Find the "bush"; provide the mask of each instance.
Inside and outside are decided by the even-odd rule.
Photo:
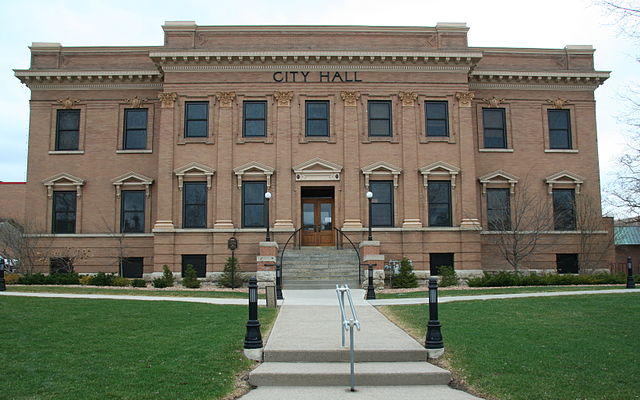
[[[124,287],[130,286],[131,282],[129,279],[122,277],[115,277],[113,280],[113,286]]]
[[[392,284],[394,288],[414,288],[418,286],[417,278],[414,273],[410,260],[405,257],[403,257],[401,261],[398,275],[394,276]]]
[[[167,287],[167,283],[164,277],[161,277],[153,279],[152,284],[154,288],[165,288]]]
[[[45,280],[46,278],[44,274],[40,273],[35,273],[37,274],[26,274],[20,277],[17,282],[18,284],[29,285],[40,285],[45,284]]]
[[[20,274],[12,273],[9,273],[5,274],[5,282],[7,285],[16,284],[21,276]]]
[[[243,283],[243,279],[240,275],[237,270],[238,263],[237,258],[233,257],[228,257],[225,263],[224,269],[223,273],[218,280],[218,283],[224,287],[233,288],[241,287]]]
[[[182,285],[187,288],[200,288],[200,283],[197,277],[197,274],[195,270],[191,264],[188,264],[185,272],[185,276],[182,281]]]
[[[46,276],[40,272],[35,274],[26,274],[18,278],[17,283],[27,285],[60,285],[79,284],[79,277],[77,273],[67,273],[51,274]]]
[[[471,287],[488,287],[511,286],[536,286],[559,285],[583,285],[606,284],[622,284],[626,283],[626,276],[622,273],[613,274],[607,273],[577,275],[569,274],[544,274],[540,275],[533,273],[526,275],[515,272],[502,271],[497,273],[491,273],[485,272],[483,276],[469,279],[468,284]]]
[[[133,279],[131,283],[131,286],[136,287],[146,287],[146,281],[143,279],[136,278],[138,279]]]
[[[79,283],[82,285],[92,285],[93,276],[89,275],[84,275],[79,278]]]
[[[167,264],[163,265],[163,277],[162,277],[165,281],[167,287],[171,287],[174,286],[175,279],[173,274],[171,270],[169,268]]]
[[[437,268],[439,272],[440,277],[441,277],[439,285],[440,287],[457,286],[459,283],[459,278],[453,267],[449,266],[439,266]]]
[[[94,276],[93,276],[91,281],[91,285],[98,286],[113,286],[113,282],[116,277],[114,274],[106,274],[103,272],[99,272]]]

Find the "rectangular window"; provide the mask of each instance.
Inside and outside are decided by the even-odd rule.
[[[123,149],[129,150],[142,149],[146,149],[147,145],[147,121],[148,109],[125,109],[124,138]]]
[[[551,149],[571,149],[572,145],[570,123],[570,117],[569,110],[557,109],[552,109],[547,111],[548,115],[549,137],[549,144]]]
[[[579,269],[578,254],[556,254],[557,274],[575,274],[579,273]]]
[[[483,109],[484,146],[484,148],[507,148],[506,131],[505,109],[501,108],[494,109]]]
[[[56,258],[50,258],[50,274],[70,273],[74,271],[73,264],[69,257],[60,257]]]
[[[79,146],[80,110],[57,110],[56,135],[55,150],[60,151],[65,151],[78,150]]]
[[[126,233],[142,233],[145,229],[145,191],[138,191],[128,190],[126,191],[122,191],[121,198],[121,232]]]
[[[124,257],[126,258],[121,258],[120,263],[121,270],[120,275],[126,278],[142,278],[143,274],[143,257]]]
[[[306,136],[312,137],[316,136],[323,137],[329,136],[329,101],[306,101]]]
[[[183,228],[206,228],[207,191],[207,186],[206,182],[185,182],[183,185]]]
[[[209,102],[203,101],[199,102],[185,102],[185,137],[208,137],[208,108]]]
[[[440,268],[438,267],[446,266],[454,268],[454,253],[429,253],[430,263],[430,275],[435,276],[440,275]]]
[[[449,181],[428,181],[428,210],[429,226],[436,226],[447,227],[452,226],[451,199],[451,186]]]
[[[394,209],[393,208],[393,182],[389,181],[370,181],[370,189],[373,194],[371,201],[371,226],[384,227],[390,227],[394,225],[393,220]]]
[[[264,195],[266,191],[266,182],[257,181],[259,182],[243,182],[242,201],[242,226],[246,228],[259,228],[266,227],[265,199]]]
[[[553,189],[552,193],[553,195],[554,228],[554,229],[560,231],[571,231],[576,230],[575,194],[574,189]]]
[[[391,101],[368,101],[368,109],[369,121],[368,119],[369,136],[392,136]]]
[[[493,231],[507,231],[511,230],[510,193],[509,189],[499,188],[501,189],[487,189],[486,193],[487,205],[487,216],[488,230]]]
[[[448,122],[448,102],[444,101],[427,101],[425,104],[426,135],[432,137],[449,137]]]
[[[182,277],[184,277],[189,264],[196,270],[197,277],[202,278],[206,278],[206,255],[182,255]]]
[[[266,101],[245,101],[243,104],[243,137],[266,137],[267,133],[266,125],[267,105]]]
[[[76,203],[77,199],[76,195],[76,191],[54,191],[53,196],[53,210],[52,233],[57,233],[61,234],[66,233],[75,233],[76,227]]]

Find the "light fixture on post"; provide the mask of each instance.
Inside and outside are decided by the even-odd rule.
[[[269,192],[265,192],[264,196],[266,200],[266,208],[265,212],[266,226],[266,236],[265,241],[269,242],[271,241],[270,230],[269,208],[269,201],[272,196],[273,195]]]
[[[371,206],[373,195],[372,191],[367,191],[366,196],[368,200],[368,241],[372,241],[372,213]]]

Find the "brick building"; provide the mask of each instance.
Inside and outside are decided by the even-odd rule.
[[[55,43],[32,43],[30,69],[16,71],[16,76],[31,89],[28,175],[23,219],[38,233],[43,249],[90,248],[91,257],[75,260],[76,272],[124,272],[126,276],[159,274],[164,263],[178,273],[185,262],[197,265],[200,276],[216,277],[229,254],[227,239],[237,237],[240,268],[270,279],[276,252],[300,228],[292,240],[306,246],[334,246],[340,230],[360,248],[361,260],[381,268],[385,262],[407,256],[423,278],[434,265],[452,264],[461,276],[510,267],[499,251],[499,239],[509,231],[532,231],[531,225],[520,225],[519,194],[545,207],[537,247],[521,266],[535,270],[574,272],[582,256],[578,199],[588,199],[601,225],[601,216],[594,91],[610,74],[594,70],[592,46],[567,46],[563,49],[468,47],[466,24],[439,24],[435,27],[289,26],[198,26],[192,22],[166,22],[163,46],[133,47],[65,47]],[[594,241],[607,242],[610,230],[598,228]],[[368,190],[373,193],[370,210],[373,240],[367,240],[369,223]],[[267,205],[273,243],[265,243]],[[607,251],[596,263],[605,267],[614,253]],[[41,268],[48,271],[50,261],[43,260]]]

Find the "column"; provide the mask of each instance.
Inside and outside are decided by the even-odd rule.
[[[214,228],[223,229],[230,229],[234,227],[232,219],[233,201],[233,193],[239,189],[233,184],[233,156],[232,152],[234,139],[231,131],[232,129],[233,108],[232,107],[235,101],[235,92],[219,92],[215,94],[218,101],[218,134],[216,138],[217,157],[216,174],[216,220],[214,224]]]
[[[402,224],[402,228],[422,228],[422,223],[420,217],[420,205],[419,203],[421,186],[419,181],[419,177],[417,172],[418,166],[417,154],[418,150],[418,140],[416,124],[416,104],[417,95],[413,92],[400,92],[399,95],[402,105],[401,110],[401,132],[399,132],[402,142],[402,146],[403,162],[402,166],[404,174],[403,179],[403,210],[404,218]]]
[[[276,168],[277,174],[275,193],[274,199],[276,208],[274,225],[274,229],[293,229],[292,211],[292,198],[293,194],[291,177],[292,159],[291,107],[290,107],[293,96],[293,91],[277,91],[273,94],[276,101],[276,125],[274,133],[276,146]]]
[[[360,183],[359,146],[359,132],[358,125],[357,104],[360,97],[360,93],[352,91],[348,92],[341,92],[341,97],[344,103],[344,148],[344,168],[342,176],[343,180],[343,194],[344,220],[342,228],[362,228],[363,226],[360,216],[360,206],[364,197]]]

